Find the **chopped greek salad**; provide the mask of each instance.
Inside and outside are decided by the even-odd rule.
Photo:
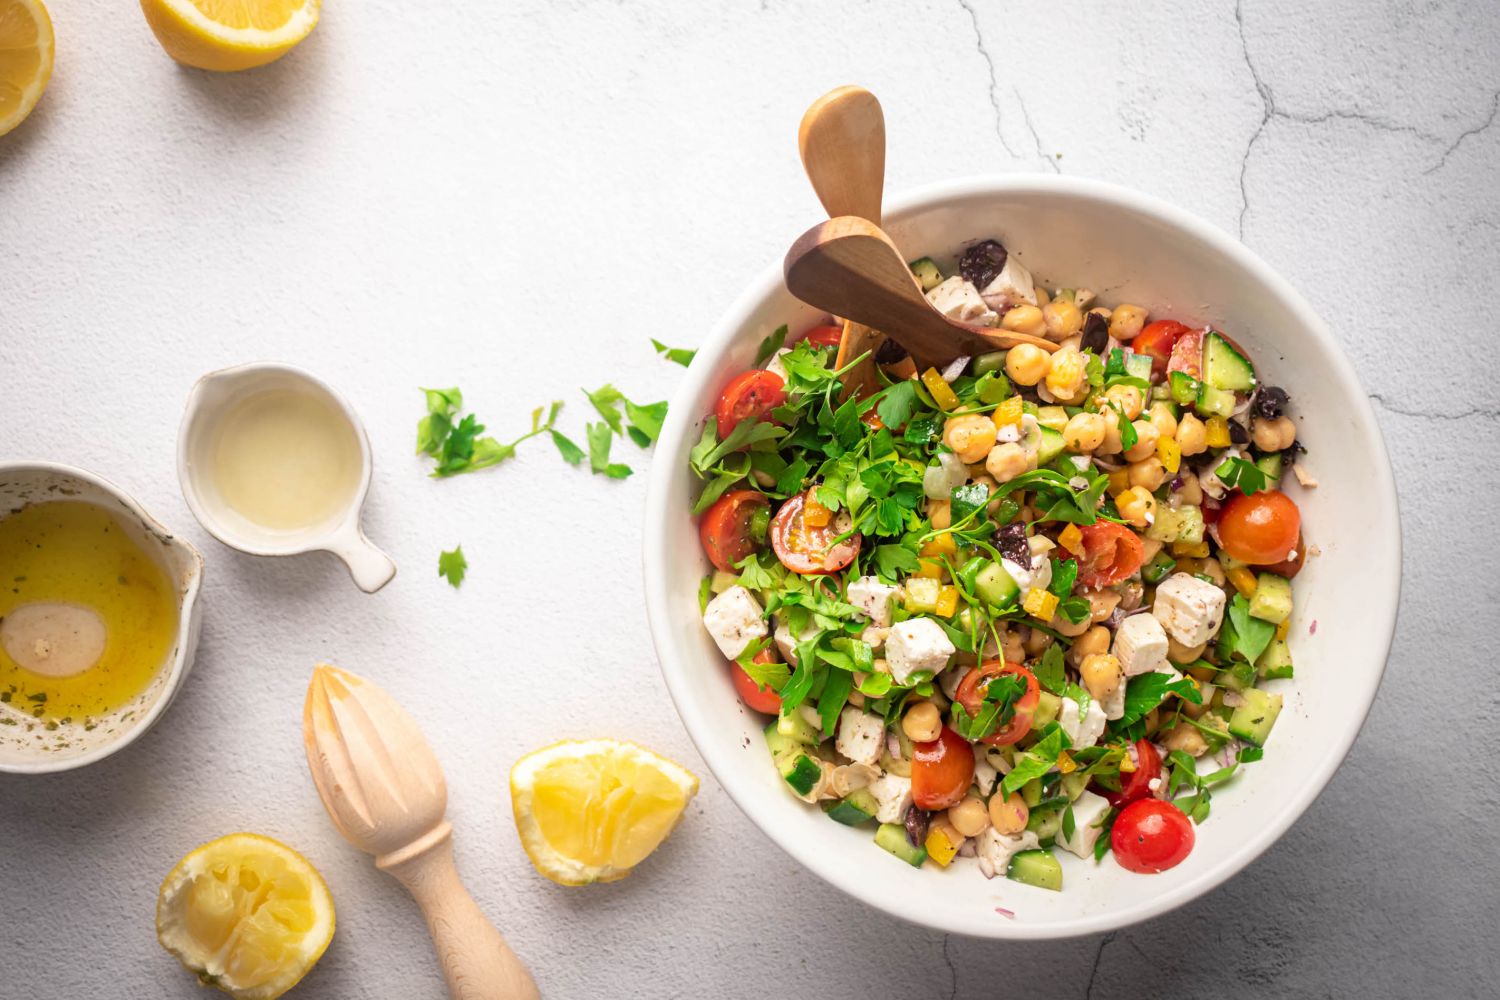
[[[1260,756],[1283,706],[1277,683],[1293,676],[1288,637],[1293,581],[1306,555],[1297,503],[1282,489],[1290,477],[1310,489],[1286,392],[1268,384],[1229,333],[1151,316],[1138,304],[1101,305],[1087,288],[1045,289],[997,239],[966,247],[951,272],[929,257],[910,265],[933,305],[963,321],[1043,338],[1054,350],[1027,344],[922,370],[891,340],[876,350],[880,389],[848,399],[835,360],[842,328],[823,324],[789,343],[785,326],[765,340],[756,366],[728,382],[689,459],[702,486],[694,510],[712,571],[700,588],[700,611],[745,706],[772,717],[764,732],[772,763],[790,794],[821,807],[834,822],[873,829],[876,844],[914,867],[974,857],[981,872],[1056,891],[1063,885],[1057,850],[1143,872],[1162,872],[1186,859],[1210,810],[1211,789]]]

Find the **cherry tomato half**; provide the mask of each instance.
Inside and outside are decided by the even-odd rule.
[[[699,528],[701,544],[715,568],[725,572],[733,571],[736,564],[759,549],[764,542],[765,528],[761,532],[761,538],[757,541],[755,527],[756,516],[769,517],[769,501],[764,495],[748,488],[728,492],[713,504],[702,517]]]
[[[1273,565],[1294,559],[1300,535],[1300,512],[1295,502],[1279,491],[1271,490],[1248,495],[1233,495],[1224,506],[1217,525],[1222,549],[1233,558],[1252,565]]]
[[[1144,798],[1131,803],[1120,812],[1111,830],[1111,846],[1121,866],[1134,873],[1158,873],[1174,867],[1187,857],[1195,844],[1195,833],[1191,821],[1171,803],[1152,798]]]
[[[1143,738],[1135,742],[1134,747],[1136,754],[1136,768],[1133,772],[1121,774],[1121,789],[1117,796],[1109,796],[1112,805],[1122,806],[1134,801],[1151,796],[1150,782],[1162,776],[1161,756],[1151,742]]]
[[[840,511],[826,526],[816,527],[807,524],[805,518],[806,494],[798,494],[785,501],[770,524],[770,540],[779,560],[789,569],[801,574],[822,574],[840,571],[852,563],[861,548],[861,536],[856,533],[835,543],[835,539],[848,532],[852,523],[848,511]]]
[[[1288,579],[1294,578],[1303,566],[1306,555],[1306,545],[1299,532],[1295,555],[1291,558],[1278,563],[1263,566],[1265,570]]]
[[[813,347],[838,347],[842,339],[842,326],[836,325],[824,325],[813,328],[806,334],[805,338]]]
[[[738,663],[730,662],[731,676],[737,693],[743,703],[752,710],[766,714],[778,714],[782,704],[780,695],[769,688],[758,685]],[[757,663],[769,663],[776,662],[775,656],[769,647],[756,654],[753,660]]]
[[[1149,355],[1152,359],[1152,376],[1158,380],[1165,377],[1175,344],[1182,334],[1190,332],[1190,328],[1179,322],[1172,320],[1159,320],[1148,324],[1132,341],[1130,346],[1133,353]]]
[[[1182,372],[1196,379],[1202,379],[1202,353],[1203,331],[1188,329],[1180,332],[1173,346],[1171,356],[1167,365],[1167,372]]]
[[[754,368],[736,377],[727,385],[715,407],[718,434],[721,440],[725,439],[743,419],[768,419],[769,412],[783,405],[786,400],[785,381],[774,372]]]
[[[1144,558],[1144,546],[1139,536],[1127,527],[1113,522],[1101,521],[1091,525],[1078,526],[1083,538],[1083,555],[1079,560],[1077,581],[1086,589],[1096,589],[1113,585],[1127,579],[1140,568]]]
[[[980,711],[989,679],[1005,674],[1013,674],[1025,680],[1026,690],[1015,703],[1015,712],[1011,719],[992,734],[980,741],[990,745],[1000,746],[1016,743],[1030,731],[1040,692],[1038,680],[1032,672],[1020,664],[997,661],[986,661],[976,668],[971,669],[961,680],[955,692],[955,699],[971,717]]]
[[[946,809],[962,801],[973,781],[975,769],[975,754],[969,742],[945,726],[940,731],[938,739],[914,745],[911,773],[913,803],[919,808],[929,810]]]

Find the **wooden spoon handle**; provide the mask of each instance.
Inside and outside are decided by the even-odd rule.
[[[843,86],[827,93],[812,104],[804,115],[799,128],[799,149],[804,168],[820,201],[831,217],[850,215],[862,217],[878,224],[881,220],[885,157],[885,126],[881,106],[873,94],[858,86]]]
[[[453,860],[451,840],[446,834],[422,851],[392,863],[381,863],[411,894],[423,912],[452,1000],[538,1000],[540,994],[531,976],[505,940],[479,908],[462,883]]]

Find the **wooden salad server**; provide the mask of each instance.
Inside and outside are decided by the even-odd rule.
[[[830,217],[857,216],[881,224],[885,158],[885,126],[882,108],[875,96],[860,86],[842,86],[822,96],[809,107],[801,121],[798,138],[802,164],[818,198]],[[845,318],[835,366],[840,369],[867,351],[870,355],[844,377],[844,397],[869,395],[880,388],[875,369],[874,354],[883,338],[877,331]]]
[[[863,218],[843,215],[811,228],[794,243],[784,259],[785,285],[795,297],[813,306],[882,331],[908,351],[920,367],[943,367],[955,358],[1030,344],[1052,353],[1059,346],[1043,338],[969,324],[945,316],[930,304],[898,248],[878,226]]]
[[[406,888],[423,911],[452,1000],[536,1000],[539,995],[532,977],[463,886],[453,861],[450,824],[445,818],[447,795],[444,775],[434,753],[411,717],[383,690],[367,680],[327,664],[319,664],[310,681],[303,713],[304,742],[311,774],[330,818],[341,834],[358,849],[375,856],[375,866],[391,874]]]

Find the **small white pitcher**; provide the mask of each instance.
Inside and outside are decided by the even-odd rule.
[[[345,562],[357,587],[371,594],[389,582],[396,573],[396,564],[364,535],[360,518],[372,475],[372,456],[364,426],[348,402],[330,386],[305,370],[285,364],[265,362],[242,365],[212,372],[199,379],[189,396],[178,438],[178,474],[186,502],[202,526],[222,543],[247,553],[263,556],[284,556],[319,550],[330,551]],[[271,530],[254,523],[231,509],[216,487],[211,451],[217,422],[235,405],[250,395],[277,389],[292,389],[324,397],[344,416],[359,445],[361,460],[360,483],[344,509],[325,521],[292,531]]]

